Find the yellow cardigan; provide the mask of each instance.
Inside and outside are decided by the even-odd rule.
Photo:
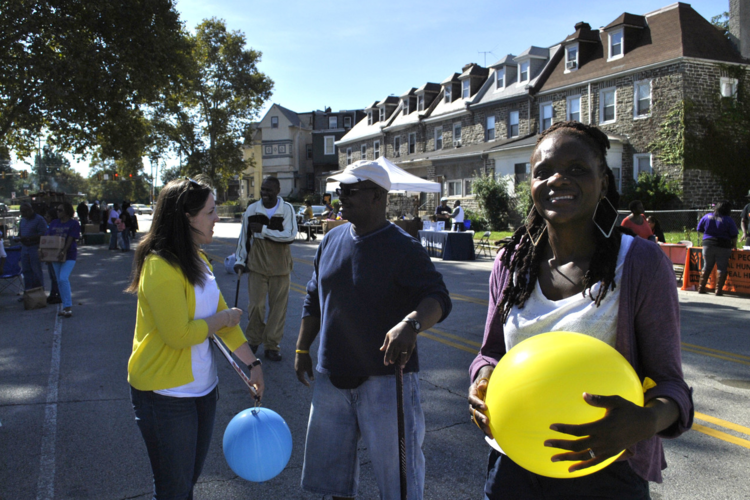
[[[137,314],[132,353],[128,365],[128,381],[134,388],[144,391],[160,390],[177,387],[193,381],[191,357],[191,347],[205,341],[208,335],[208,324],[203,320],[192,320],[195,313],[195,290],[179,268],[171,265],[165,259],[151,254],[145,259],[139,280]],[[246,341],[240,326],[220,329],[217,334],[233,352]],[[224,298],[220,295],[217,312],[228,308]],[[208,263],[202,253],[201,258]]]

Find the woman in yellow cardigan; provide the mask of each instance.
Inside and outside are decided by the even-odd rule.
[[[145,442],[154,476],[154,499],[175,498],[192,498],[194,486],[200,475],[211,439],[218,396],[218,378],[209,337],[217,334],[235,355],[249,367],[251,381],[260,397],[265,389],[260,363],[251,350],[239,326],[242,310],[228,307],[218,288],[212,269],[199,247],[212,241],[213,227],[218,218],[213,194],[208,186],[189,179],[169,182],[160,192],[150,231],[140,244],[135,256],[132,280],[128,291],[138,295],[137,316],[132,353],[128,365],[128,380],[137,423]]]

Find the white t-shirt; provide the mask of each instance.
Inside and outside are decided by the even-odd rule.
[[[7,258],[7,254],[4,248],[3,233],[4,232],[0,231],[0,258]]]
[[[275,206],[269,209],[265,208],[265,205],[264,208],[267,213],[268,218],[270,219],[275,214],[278,209],[280,205],[281,199],[277,199],[277,202]]]
[[[534,290],[522,309],[513,306],[504,329],[506,350],[531,337],[543,333],[555,331],[564,331],[580,333],[597,338],[614,347],[622,276],[624,261],[633,239],[632,235],[622,235],[621,244],[617,259],[615,278],[616,288],[608,291],[606,296],[598,308],[590,296],[597,295],[601,284],[597,283],[587,292],[585,297],[579,292],[565,299],[554,301],[544,296],[538,281]]]
[[[453,219],[455,223],[463,223],[464,221],[464,217],[465,217],[463,208],[460,206],[457,207],[458,212],[456,216]]]
[[[194,381],[175,388],[153,391],[159,394],[174,397],[199,397],[204,396],[212,391],[218,383],[217,369],[214,360],[210,340],[206,339],[203,343],[191,346],[191,362]],[[194,319],[202,319],[216,314],[218,306],[220,294],[215,277],[207,267],[204,286],[195,286],[195,293],[196,305]]]

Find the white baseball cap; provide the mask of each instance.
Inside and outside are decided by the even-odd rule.
[[[343,172],[334,176],[328,177],[327,181],[337,181],[342,184],[351,184],[368,180],[389,191],[391,188],[391,181],[387,171],[383,166],[374,161],[360,160],[347,166]]]

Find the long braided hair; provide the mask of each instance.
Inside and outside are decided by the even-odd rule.
[[[527,222],[516,230],[511,241],[505,248],[501,258],[504,266],[509,272],[509,278],[503,291],[502,301],[497,306],[502,312],[502,319],[505,324],[513,306],[523,307],[535,287],[541,262],[548,242],[548,231],[545,232],[546,222],[533,206]],[[617,258],[619,251],[622,231],[619,226],[607,239],[599,230],[595,231],[595,251],[583,280],[583,297],[588,292],[598,308],[608,291],[616,287],[615,276]],[[608,179],[608,189],[606,196],[614,207],[618,206],[619,198],[613,173],[606,162],[606,151],[610,146],[608,137],[599,128],[574,121],[557,122],[542,133],[536,143],[535,150],[543,140],[555,133],[566,133],[580,139],[592,149],[600,161],[600,165]],[[591,292],[591,288],[600,281],[601,285],[595,295]]]

